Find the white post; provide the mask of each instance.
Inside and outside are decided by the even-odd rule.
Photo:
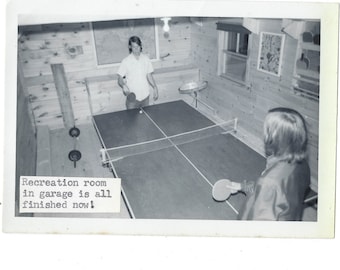
[[[237,124],[238,120],[239,119],[235,118],[234,127],[235,133],[237,130]]]
[[[106,160],[105,149],[100,149],[102,161],[104,164]]]

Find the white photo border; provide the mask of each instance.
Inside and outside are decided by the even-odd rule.
[[[4,150],[5,162],[4,166],[3,227],[3,232],[42,233],[103,234],[148,235],[228,236],[237,237],[333,238],[335,221],[336,139],[337,120],[338,38],[338,4],[266,2],[186,1],[149,2],[138,4],[138,1],[128,4],[124,1],[105,1],[97,0],[94,5],[84,5],[82,1],[78,0],[73,1],[61,0],[44,5],[38,5],[41,1],[12,1],[7,8],[6,61],[5,110],[5,131]],[[320,90],[319,159],[319,177],[318,222],[296,222],[218,221],[186,220],[137,220],[68,218],[32,218],[15,216],[15,162],[17,66],[17,28],[19,24],[37,23],[41,24],[58,21],[70,22],[103,19],[114,19],[129,18],[133,13],[133,17],[153,16],[154,17],[175,15],[180,16],[250,17],[313,18],[321,20],[321,42],[322,46],[321,59]]]

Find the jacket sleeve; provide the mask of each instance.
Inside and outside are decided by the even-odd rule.
[[[280,208],[284,206],[284,201],[280,199],[282,197],[280,193],[276,187],[264,185],[259,185],[255,192],[255,202],[253,208],[253,219],[260,220],[279,220],[279,216],[281,212]]]
[[[283,208],[285,208],[287,204],[287,200],[286,200],[284,195],[280,191],[277,186],[265,185],[256,185],[255,191],[248,199],[244,209],[240,214],[240,219],[251,220],[270,220],[275,221],[280,219],[280,214]]]

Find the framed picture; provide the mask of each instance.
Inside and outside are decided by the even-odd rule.
[[[99,21],[91,23],[97,60],[97,65],[101,66],[119,64],[125,56],[129,55],[128,44],[128,39],[132,36],[136,35],[141,38],[143,45],[143,52],[148,55],[150,59],[157,59],[157,45],[155,20],[152,18],[148,18],[144,19],[115,20],[107,21]]]
[[[258,61],[257,69],[261,71],[272,75],[279,76],[281,75],[281,70],[283,51],[284,41],[285,35],[281,34],[265,32],[261,32],[260,37],[260,41]]]

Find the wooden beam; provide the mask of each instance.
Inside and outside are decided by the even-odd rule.
[[[27,107],[29,118],[31,121],[32,126],[35,134],[36,132],[36,125],[34,116],[31,102],[29,102],[29,95],[27,87],[25,78],[23,72],[22,68],[21,61],[18,61],[17,70],[17,83],[18,87],[17,91],[18,101],[21,94],[19,91],[23,91],[22,96],[26,99],[25,102],[27,105]],[[17,122],[19,122],[19,118],[18,117]],[[18,57],[20,60],[20,55]]]
[[[282,32],[287,34],[295,39],[299,39],[305,25],[305,22],[303,21],[297,20],[283,19],[282,22],[282,28],[281,30]]]
[[[69,129],[75,125],[74,117],[71,100],[70,98],[70,94],[65,73],[63,64],[51,64],[51,67],[56,88],[59,99],[60,106],[63,117],[64,126]]]

